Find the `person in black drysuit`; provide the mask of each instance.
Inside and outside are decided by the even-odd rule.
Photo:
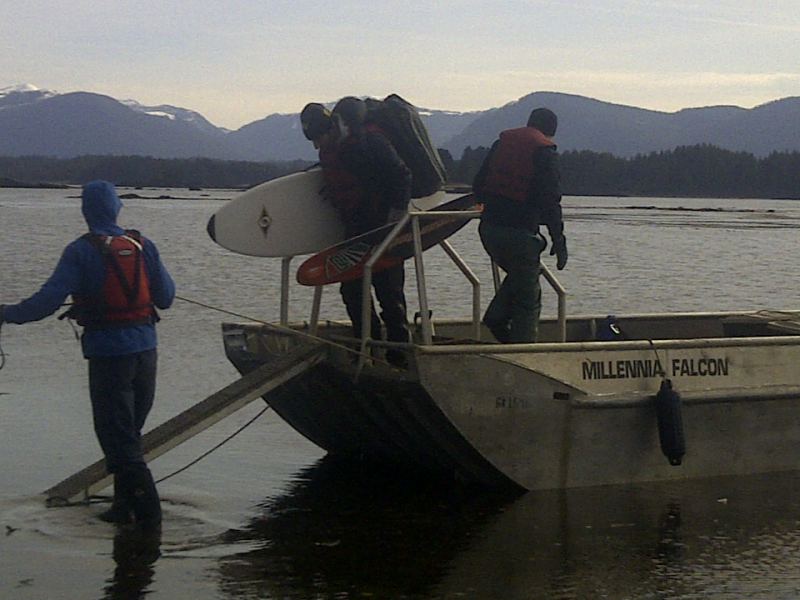
[[[341,214],[348,239],[398,220],[407,213],[411,194],[411,173],[385,135],[375,126],[366,122],[366,104],[358,98],[346,97],[338,101],[331,114],[326,114],[324,106],[313,103],[306,106],[301,114],[305,134],[319,149],[320,163],[326,183],[326,195]],[[404,292],[405,273],[403,263],[373,274],[373,287],[381,308],[381,317],[386,329],[386,340],[394,342],[409,342],[406,302]],[[340,290],[355,336],[360,338],[362,333],[362,280],[342,282]],[[405,366],[405,356],[401,351],[390,349],[386,355],[387,361],[398,367]],[[371,327],[372,337],[380,339],[381,321],[373,308]]]
[[[478,233],[488,254],[507,274],[484,315],[483,321],[498,341],[505,343],[536,342],[541,306],[540,255],[547,243],[539,232],[540,225],[546,225],[552,244],[550,254],[556,255],[558,271],[565,267],[568,257],[562,217],[560,179],[557,148],[552,139],[557,129],[557,117],[550,109],[538,108],[533,110],[525,127],[503,131],[489,152],[473,182],[474,193],[484,205]]]
[[[74,302],[68,314],[84,327],[81,343],[84,356],[88,359],[89,389],[96,435],[105,456],[107,470],[114,475],[114,504],[99,516],[103,520],[120,524],[134,521],[142,530],[158,530],[162,517],[159,496],[151,473],[144,459],[141,443],[141,431],[154,400],[156,382],[157,344],[155,324],[158,319],[155,310],[170,308],[175,295],[174,282],[161,260],[155,244],[132,230],[125,230],[116,223],[122,205],[112,183],[98,180],[86,184],[82,191],[82,211],[90,232],[69,243],[54,271],[38,292],[18,304],[0,306],[0,322],[21,324],[42,319],[57,311],[69,294]]]

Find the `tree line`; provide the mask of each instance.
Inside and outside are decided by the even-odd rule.
[[[700,144],[623,158],[611,154],[588,151],[570,151],[560,154],[560,165],[563,192],[567,195],[701,197],[743,197],[800,199],[800,152],[774,152],[763,158],[757,158],[751,153],[726,150],[707,144]],[[451,179],[471,183],[489,150],[481,146],[475,149],[467,147],[457,163],[448,156]]]
[[[761,159],[747,152],[736,152],[702,144],[626,158],[590,151],[567,151],[560,155],[563,191],[567,195],[712,197],[800,198],[800,152],[775,152]],[[207,159],[164,159],[136,156],[83,156],[78,158],[62,159],[42,157],[0,157],[0,182],[10,185],[21,182],[79,185],[93,179],[108,179],[121,187],[244,188],[309,167],[312,163],[304,161],[268,162],[227,161]],[[445,150],[440,151],[448,173],[448,182],[453,185],[470,184],[488,152],[486,147],[467,147],[457,161]]]
[[[306,161],[266,162],[228,161],[201,158],[185,159],[167,159],[139,156],[87,156],[65,159],[33,156],[25,157],[0,157],[0,178],[28,184],[56,184],[79,185],[95,179],[105,179],[119,186],[140,187],[233,188],[248,188],[259,183],[307,168],[312,164]]]

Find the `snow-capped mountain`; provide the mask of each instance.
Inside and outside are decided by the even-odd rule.
[[[0,156],[37,155],[63,157],[86,155],[142,155],[163,158],[201,157],[250,161],[316,160],[316,152],[302,134],[297,114],[273,114],[232,131],[216,127],[196,111],[170,105],[145,106],[134,100],[119,101],[109,96],[86,92],[60,94],[25,84],[0,89]],[[784,98],[750,109],[733,106],[691,108],[671,113],[615,104],[577,95],[537,91],[497,108],[469,113],[419,109],[435,146],[446,149],[458,160],[466,147],[490,146],[500,130],[522,126],[533,107],[548,106],[558,114],[560,123],[557,139],[560,150],[587,150],[626,156],[703,143],[764,156],[773,151],[800,151],[800,98]]]
[[[35,102],[56,95],[54,92],[47,90],[41,90],[30,84],[22,84],[18,85],[0,88],[0,109],[7,107]]]
[[[154,106],[149,106],[143,105],[132,99],[124,99],[121,103],[136,111],[152,116],[185,122],[209,133],[222,131],[227,133],[228,129],[216,127],[198,112],[188,109],[165,104]]]
[[[181,158],[200,157],[241,160],[249,158],[228,139],[226,131],[215,127],[197,113],[175,107],[161,107],[160,114],[148,114],[148,110],[139,110],[108,96],[88,92],[54,93],[25,85],[4,88],[0,100],[0,155],[10,156],[37,155],[64,158],[85,155],[141,155],[162,158]]]

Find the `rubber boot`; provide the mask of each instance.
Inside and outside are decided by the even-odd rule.
[[[387,323],[387,341],[394,342],[407,343],[411,340],[409,330],[404,318],[394,323]],[[400,369],[408,369],[408,358],[404,350],[391,348],[386,351],[386,359],[389,364]],[[387,313],[384,311],[384,315]]]
[[[154,531],[159,529],[162,521],[162,514],[159,496],[151,473],[146,465],[138,465],[128,469],[130,487],[128,492],[137,527],[145,531]]]
[[[132,509],[124,489],[124,478],[115,472],[113,485],[114,489],[114,493],[111,507],[98,515],[99,519],[105,522],[117,524],[130,524],[133,520]]]

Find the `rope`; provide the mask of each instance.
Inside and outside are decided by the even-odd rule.
[[[184,466],[173,472],[155,481],[155,483],[160,483],[169,479],[188,469],[196,464],[232,439],[247,428],[267,411],[270,407],[266,406],[246,423],[226,438]]]
[[[154,483],[159,484],[187,470],[199,462],[224,445],[242,432],[264,414],[270,407],[266,406],[248,421],[231,434],[211,448],[194,459],[182,467],[163,477],[160,478]],[[109,503],[113,501],[113,497],[104,495],[92,495],[83,499],[72,502],[62,497],[52,497],[47,499],[47,506],[63,508],[82,506],[99,503]]]
[[[6,356],[5,351],[4,353],[1,343],[0,346],[0,369],[1,371],[4,367],[6,363]],[[0,337],[2,333],[2,325],[0,322]]]
[[[653,340],[654,339],[646,339],[655,355],[657,363],[662,366],[662,372],[661,376],[662,382],[670,380],[666,375],[666,363],[662,363],[660,356]]]
[[[337,347],[356,354],[362,353],[341,344],[261,320],[195,300],[176,295],[176,299],[204,308],[262,324],[277,331],[293,335],[312,339],[317,342]],[[265,406],[262,410],[231,434],[211,448],[200,455],[182,467],[165,476],[158,479],[154,483],[159,484],[187,470],[220,448],[242,432],[264,414],[271,407]],[[69,502],[64,499],[51,499],[56,501],[58,506],[70,506],[83,505],[95,502],[107,502],[111,500],[107,497],[93,496],[82,501],[76,502]],[[1,365],[5,363],[5,358],[0,347],[0,355],[2,359]]]
[[[268,322],[214,306],[195,300],[176,295],[176,299],[211,310],[259,323],[276,330],[298,336],[310,338],[318,342],[324,343],[341,348],[351,352],[360,353],[351,349],[346,346],[308,334],[285,327],[279,326]],[[214,446],[184,466],[165,476],[155,481],[155,483],[159,484],[179,474],[193,466],[237,436],[265,413],[271,407],[265,406],[262,410],[234,432]]]
[[[307,333],[272,323],[256,318],[191,299],[176,294],[175,298],[184,302],[232,316],[258,323],[278,332],[308,339],[323,344],[340,349],[358,356],[363,356],[376,362],[380,362],[392,366],[387,361],[373,356],[368,353],[360,351],[339,343]]]
[[[267,405],[247,422],[223,440],[182,467],[165,476],[158,479],[154,483],[159,484],[187,470],[227,443],[242,432],[264,414],[270,407]],[[240,318],[246,319],[279,329],[283,329],[299,335],[306,335],[290,329],[279,327],[263,321],[198,301],[176,295],[175,298],[184,302]]]

